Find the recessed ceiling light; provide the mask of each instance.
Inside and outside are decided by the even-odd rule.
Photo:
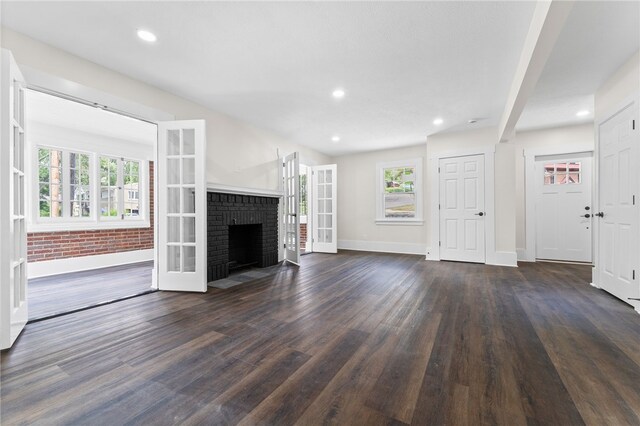
[[[583,110],[578,112],[577,111],[576,116],[581,117],[589,115],[590,112],[587,110]]]
[[[443,119],[441,118],[436,118],[433,122],[434,125],[439,125],[443,124]]]
[[[334,136],[331,138],[332,142],[338,142],[340,141],[340,137],[338,136]]]
[[[343,89],[339,88],[336,88],[332,93],[333,98],[337,99],[341,99],[345,96],[345,92]]]
[[[151,43],[157,41],[157,39],[156,35],[151,32],[147,30],[139,29],[137,32],[138,37],[143,40]]]

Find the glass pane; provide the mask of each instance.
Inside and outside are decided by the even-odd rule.
[[[180,217],[168,217],[168,242],[181,242],[180,237]]]
[[[332,170],[326,170],[326,180],[325,178],[326,183],[332,183]]]
[[[168,184],[180,184],[180,159],[167,159],[167,180]]]
[[[195,155],[195,129],[183,129],[183,150],[182,155]]]
[[[328,213],[332,213],[333,212],[332,205],[332,201],[331,199],[327,199],[325,202],[325,208],[324,212]]]
[[[321,171],[318,171],[318,183],[322,184],[325,183],[325,172],[323,170],[319,170]]]
[[[331,198],[332,196],[332,184],[326,184],[325,187],[325,195],[324,193],[325,198]]]
[[[195,188],[183,188],[183,206],[182,213],[195,213]]]
[[[195,272],[195,268],[196,262],[195,263],[196,255],[195,257],[196,252],[196,248],[193,246],[183,246],[183,272]]]
[[[416,206],[415,205],[415,194],[411,193],[384,193],[385,218],[408,218],[415,217]]]
[[[191,217],[186,217],[182,219],[184,224],[183,231],[184,235],[183,238],[183,242],[194,243],[196,242],[195,227],[195,218]]]
[[[180,272],[180,246],[168,246],[167,255],[167,263],[168,267],[167,268],[169,272]]]
[[[125,216],[139,216],[140,212],[140,204],[139,200],[140,196],[139,186],[140,178],[140,162],[131,160],[126,160],[123,167],[124,177],[123,176],[124,184],[124,212]]]
[[[168,196],[167,199],[167,209],[168,213],[180,213],[180,188],[168,188],[167,191]]]
[[[325,217],[324,227],[327,228],[331,228],[332,226],[332,216],[331,214],[327,214],[323,216]]]
[[[183,179],[182,184],[191,184],[195,183],[195,159],[191,158],[186,158],[182,160],[183,162],[182,167],[183,165]]]
[[[317,195],[318,199],[324,199],[325,197],[325,185],[323,184],[319,184],[321,185],[317,185],[317,190],[318,194]]]
[[[573,184],[579,184],[581,180],[581,163],[579,162],[572,162],[568,163],[568,183]]]
[[[332,243],[333,241],[332,234],[332,230],[330,229],[326,229],[325,232],[325,238],[324,242],[328,243]]]
[[[180,155],[180,130],[167,130],[167,155]]]

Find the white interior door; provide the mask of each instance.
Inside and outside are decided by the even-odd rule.
[[[594,212],[591,208],[592,157],[590,153],[580,155],[567,155],[537,158],[535,166],[536,174],[536,258],[554,260],[582,262],[592,262],[592,216]]]
[[[162,290],[206,292],[207,288],[207,252],[206,161],[205,120],[200,120],[160,122],[158,126],[158,157],[157,162],[158,190],[156,200],[158,204],[158,288]]]
[[[10,348],[28,321],[27,296],[27,270],[25,204],[25,158],[24,79],[10,51],[2,49],[1,53],[0,110],[2,114],[0,128],[2,133],[0,147],[0,327],[0,349]]]
[[[640,297],[640,290],[636,274],[639,256],[638,199],[639,182],[638,167],[640,138],[636,123],[638,108],[636,102],[631,104],[598,126],[599,138],[599,200],[598,219],[598,252],[599,286],[627,303],[631,303],[630,298]]]
[[[312,197],[313,201],[312,206],[312,226],[313,252],[337,253],[337,164],[328,165],[316,166],[312,168]]]
[[[300,263],[300,237],[299,214],[299,162],[298,153],[294,152],[284,158],[283,168],[284,172],[284,212],[283,216],[284,224],[284,238],[285,260],[293,263],[297,265]]]
[[[484,194],[484,155],[476,155],[441,159],[439,164],[440,188],[440,259],[447,260],[485,263],[485,220],[486,216]]]

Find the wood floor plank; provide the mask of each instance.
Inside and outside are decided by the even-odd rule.
[[[513,268],[449,262],[428,262],[421,256],[343,251],[336,255],[314,254],[303,257],[301,267],[283,265],[275,274],[228,289],[211,289],[205,294],[160,292],[28,325],[12,349],[1,353],[0,424],[226,424],[304,425],[327,424],[504,425],[537,424],[640,424],[640,317],[627,305],[590,286],[591,269],[585,266],[536,263]]]

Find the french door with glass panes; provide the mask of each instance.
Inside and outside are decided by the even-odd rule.
[[[10,51],[2,49],[0,64],[0,103],[1,119],[0,129],[1,133],[0,146],[0,349],[10,348],[26,324],[28,318],[27,301],[27,270],[25,203],[25,160],[24,79]]]
[[[158,246],[157,271],[158,287],[161,290],[207,292],[206,256],[207,240],[206,181],[206,153],[205,124],[204,120],[160,122],[158,126]]]
[[[300,238],[299,215],[299,162],[298,153],[294,152],[284,158],[283,168],[284,172],[284,201],[283,205],[284,213],[283,217],[284,223],[284,242],[285,260],[295,264],[300,264]]]
[[[312,168],[312,197],[313,201],[312,206],[313,252],[337,253],[337,164],[317,166]]]

